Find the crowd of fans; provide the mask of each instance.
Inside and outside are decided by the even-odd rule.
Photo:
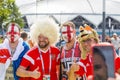
[[[95,78],[94,77],[93,71],[94,69],[91,52],[91,47],[94,45],[102,43],[105,44],[107,43],[112,44],[115,50],[114,54],[115,60],[115,65],[111,65],[111,66],[115,66],[115,79],[111,79],[109,80],[114,80],[118,78],[120,73],[120,56],[119,58],[120,52],[120,37],[115,33],[113,33],[113,36],[109,37],[111,36],[106,35],[105,40],[106,43],[101,42],[99,36],[96,31],[86,24],[82,27],[81,25],[79,29],[80,33],[77,37],[76,34],[76,29],[74,24],[70,21],[68,21],[59,26],[51,19],[44,19],[39,22],[34,23],[31,28],[30,30],[30,34],[24,31],[20,31],[19,28],[20,26],[16,23],[10,23],[7,28],[6,36],[0,36],[0,80],[51,80],[100,80]]]

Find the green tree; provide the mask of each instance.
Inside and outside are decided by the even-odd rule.
[[[0,29],[2,29],[2,25],[4,25],[3,28],[6,29],[7,24],[11,22],[15,22],[19,24],[21,27],[21,29],[24,25],[24,21],[21,16],[22,16],[20,12],[19,13],[19,9],[15,3],[15,0],[0,0]]]

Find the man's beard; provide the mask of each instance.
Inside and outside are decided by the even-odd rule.
[[[45,45],[41,45],[39,44],[40,49],[41,48],[45,48],[49,45],[49,41],[48,43],[45,43]]]

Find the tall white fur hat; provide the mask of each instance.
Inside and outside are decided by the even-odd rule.
[[[30,31],[31,35],[31,39],[35,42],[38,42],[38,36],[41,34],[45,36],[45,37],[49,37],[48,38],[51,46],[52,43],[52,45],[54,44],[58,41],[59,35],[59,27],[57,23],[55,23],[55,21],[53,19],[49,18],[44,18],[46,19],[41,19],[41,20],[36,22],[31,26]]]

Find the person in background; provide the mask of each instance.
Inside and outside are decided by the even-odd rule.
[[[3,52],[4,54],[1,55],[5,57],[1,57],[2,59],[0,60],[4,59],[4,62],[2,66],[0,64],[0,67],[4,66],[3,71],[2,69],[2,74],[0,74],[0,80],[19,80],[19,78],[16,74],[16,71],[19,65],[24,54],[29,50],[29,46],[24,42],[22,38],[20,38],[20,26],[16,23],[12,23],[14,22],[10,23],[9,23],[7,27],[7,31],[6,36],[7,36],[2,44],[0,44],[0,48]],[[6,49],[9,51],[7,52],[6,50],[4,49]],[[8,57],[8,53],[9,52],[10,57],[9,55]],[[5,76],[6,74],[6,78]]]
[[[106,35],[105,37],[105,41],[109,43],[111,43],[111,39],[109,35]]]
[[[113,32],[113,37],[111,38],[111,42],[114,46],[116,50],[116,53],[119,54],[120,44],[120,39],[115,32],[114,34]]]
[[[61,31],[62,37],[65,42],[65,44],[61,50],[62,50],[61,53],[61,61],[62,65],[61,63],[62,67],[62,80],[70,80],[68,78],[69,74],[69,70],[72,69],[71,66],[72,65],[77,66],[76,64],[74,65],[74,62],[76,62],[80,60],[81,51],[80,50],[79,45],[76,39],[76,32],[74,23],[70,21],[67,22],[66,21],[63,25],[62,23]]]
[[[27,43],[30,48],[31,48],[31,46],[28,42],[29,40],[28,35],[29,34],[23,31],[21,33],[21,38]]]
[[[0,36],[0,43],[3,43],[5,38],[5,36],[1,35]]]
[[[51,19],[47,18],[48,19],[43,19],[39,22],[37,22],[31,26],[30,32],[31,34],[31,39],[35,42],[36,42],[37,45],[29,50],[25,56],[23,58],[20,65],[17,70],[17,74],[20,78],[20,80],[25,80],[23,79],[32,80],[58,80],[59,76],[60,57],[60,52],[58,48],[56,47],[55,46],[56,41],[57,43],[58,37],[59,29],[58,31],[59,26]]]
[[[21,38],[26,42],[28,38],[28,34],[25,32],[21,32]]]

